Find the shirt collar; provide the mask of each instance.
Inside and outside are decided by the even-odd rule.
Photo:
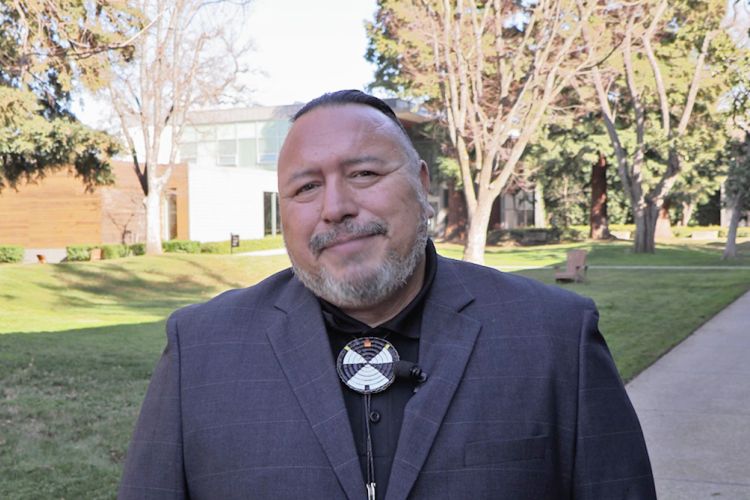
[[[322,299],[318,298],[323,314],[326,326],[342,333],[359,336],[365,333],[372,334],[371,331],[381,331],[380,336],[391,332],[415,339],[419,338],[420,328],[409,328],[415,319],[419,316],[424,304],[425,298],[431,287],[435,277],[437,268],[437,255],[433,242],[428,239],[425,252],[425,268],[423,284],[417,295],[394,317],[379,325],[372,327],[348,315],[338,307]]]

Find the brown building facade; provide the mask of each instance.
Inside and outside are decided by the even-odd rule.
[[[0,245],[7,244],[19,245],[25,248],[60,248],[71,245],[86,244],[136,243],[145,241],[145,208],[143,202],[144,197],[131,163],[115,161],[111,164],[116,183],[112,186],[98,187],[92,192],[87,192],[84,184],[66,169],[51,173],[36,183],[20,183],[16,190],[6,188],[0,195]],[[185,165],[174,165],[162,204],[162,225],[165,239],[185,239],[189,238],[188,217],[188,173]]]

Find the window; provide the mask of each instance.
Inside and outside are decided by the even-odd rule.
[[[264,235],[275,235],[282,232],[281,227],[278,193],[274,192],[264,192]]]
[[[278,154],[284,139],[287,133],[289,125],[286,121],[275,120],[261,123],[257,123],[257,131],[258,135],[257,142],[258,163],[276,163],[278,159]]]
[[[217,165],[232,166],[237,165],[237,144],[236,140],[233,139],[229,140],[218,140],[218,158]]]
[[[239,153],[238,158],[240,166],[250,166],[255,165],[257,152],[256,144],[256,140],[252,138],[243,138],[238,140],[238,145]]]
[[[197,157],[197,143],[193,142],[188,142],[180,144],[179,149],[179,158],[181,162],[194,162]]]

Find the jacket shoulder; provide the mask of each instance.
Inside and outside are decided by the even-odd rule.
[[[250,326],[260,326],[274,309],[274,305],[280,293],[295,278],[290,268],[281,271],[247,288],[228,290],[205,302],[189,305],[173,312],[168,319],[168,328],[179,329],[182,343],[188,342],[197,336],[218,335],[219,330],[225,333],[238,328],[244,329]]]

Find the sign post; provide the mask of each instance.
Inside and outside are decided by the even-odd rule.
[[[234,234],[230,233],[230,253],[234,254],[233,253],[233,248],[238,248],[240,245],[240,238],[239,234]]]

